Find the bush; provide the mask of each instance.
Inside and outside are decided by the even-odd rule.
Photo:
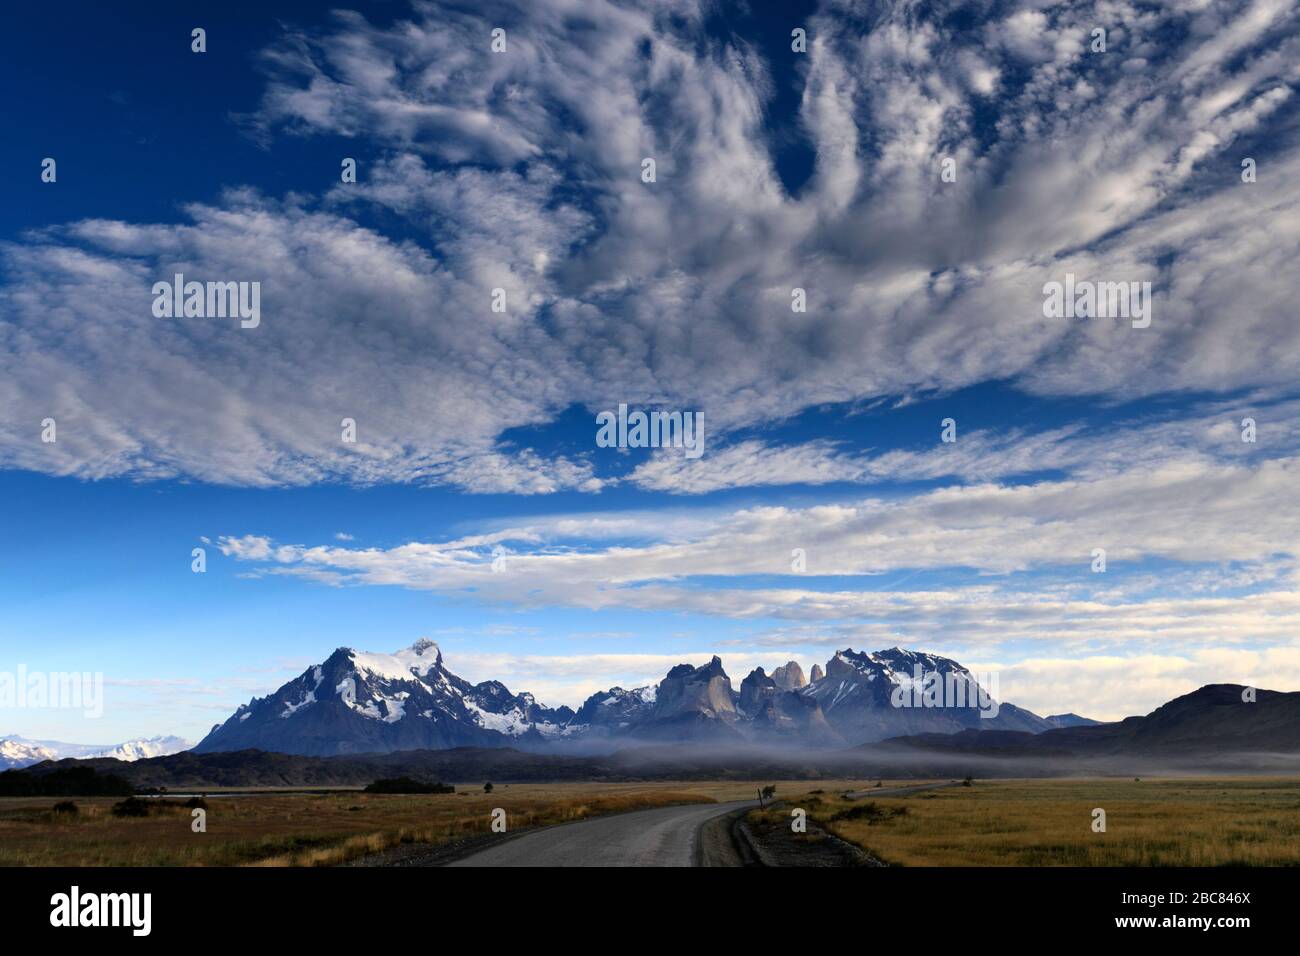
[[[131,795],[112,807],[112,815],[119,817],[147,817],[150,813],[150,802]]]
[[[76,815],[80,812],[77,806],[73,801],[61,801],[53,805],[52,812],[59,815]]]
[[[454,787],[437,782],[431,783],[419,781],[409,777],[397,777],[376,780],[365,788],[365,793],[384,794],[443,794],[454,793]]]
[[[884,808],[873,802],[859,804],[838,812],[831,819],[835,821],[846,820],[865,820],[869,825],[888,821],[907,814],[907,807]]]
[[[183,803],[183,806],[188,809],[207,809],[206,801],[200,797],[192,797]]]

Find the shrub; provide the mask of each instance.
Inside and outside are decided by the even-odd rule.
[[[147,817],[150,813],[150,802],[134,796],[130,796],[116,804],[112,808],[112,815],[120,817]]]
[[[907,807],[884,808],[873,802],[859,804],[838,812],[831,819],[835,821],[846,820],[865,820],[869,825],[884,822],[907,814]]]
[[[77,805],[72,801],[61,801],[53,805],[52,810],[53,814],[66,815],[75,815],[79,813]]]
[[[365,788],[365,792],[379,794],[441,794],[454,793],[454,787],[437,782],[431,783],[416,780],[409,777],[397,777],[376,780]]]

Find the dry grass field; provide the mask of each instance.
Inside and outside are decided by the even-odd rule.
[[[1217,778],[1213,779],[1131,779],[984,781],[893,798],[842,800],[834,789],[818,786],[822,793],[785,794],[785,808],[765,814],[789,820],[790,807],[804,807],[812,820],[889,864],[936,866],[1155,866],[1300,865],[1300,781],[1296,779]],[[1093,808],[1106,810],[1106,833],[1092,832]]]
[[[0,798],[0,865],[142,866],[231,865],[296,866],[334,865],[406,842],[443,843],[489,830],[492,808],[504,808],[510,830],[578,820],[589,816],[675,804],[744,799],[755,794],[753,783],[680,783],[622,784],[579,783],[498,785],[492,794],[484,794],[479,783],[446,795],[371,795],[350,791],[306,794],[273,792],[249,796],[207,793],[207,833],[192,833],[190,811],[179,807],[145,818],[119,818],[110,813],[118,798],[76,798],[78,813],[71,817],[51,812],[58,798]],[[778,792],[793,793],[809,783],[778,782]],[[863,786],[861,782],[835,781],[833,787]]]
[[[982,781],[898,797],[841,799],[840,792],[874,787],[875,781],[775,782],[782,809],[756,812],[788,822],[790,806],[804,806],[812,820],[891,865],[981,866],[1000,865],[1147,866],[1300,865],[1300,779],[1207,779]],[[505,808],[511,831],[656,806],[753,798],[755,783],[670,782],[638,784],[501,784],[489,795],[473,784],[448,795],[370,795],[351,791],[233,795],[207,794],[208,833],[191,833],[189,810],[177,807],[144,818],[119,818],[110,813],[116,798],[78,799],[76,816],[52,813],[56,798],[0,798],[0,865],[267,866],[330,866],[409,842],[440,844],[489,831],[491,809]],[[1106,809],[1107,833],[1092,832],[1092,809]]]

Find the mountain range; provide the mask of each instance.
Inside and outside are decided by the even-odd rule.
[[[982,733],[967,731],[949,735],[927,734],[897,738],[887,742],[886,747],[1005,757],[1063,754],[1094,757],[1149,754],[1172,755],[1213,751],[1222,753],[1293,754],[1300,750],[1300,692],[1288,693],[1256,689],[1248,700],[1241,685],[1216,683],[1170,701],[1145,716],[1132,716],[1114,723],[1066,726],[1036,734],[992,730]]]
[[[15,735],[0,737],[0,769],[12,769],[26,767],[46,760],[111,758],[127,762],[172,754],[189,749],[192,745],[189,741],[173,736],[161,736],[150,738],[137,738],[113,745],[94,745],[74,744],[45,740],[32,740]]]
[[[525,751],[511,747],[462,747],[329,756],[303,756],[249,749],[231,752],[183,753],[128,762],[108,758],[50,761],[0,775],[0,792],[83,793],[86,780],[75,776],[86,771],[123,780],[132,787],[189,790],[214,788],[362,786],[383,777],[405,776],[428,781],[548,782],[578,780],[629,781],[660,779],[935,779],[1168,774],[1183,776],[1247,773],[1283,776],[1300,773],[1300,692],[1282,693],[1260,690],[1250,703],[1240,685],[1207,685],[1144,715],[1109,724],[1049,729],[1043,732],[965,730],[954,734],[927,734],[846,748],[777,748],[747,742],[720,746],[705,743],[631,744],[601,754]]]
[[[949,734],[965,730],[996,730],[1035,733],[1091,721],[1070,714],[1046,719],[1009,703],[999,703],[984,717],[975,702],[991,702],[973,675],[954,660],[895,647],[867,654],[849,649],[836,652],[824,667],[814,665],[811,682],[793,660],[769,674],[757,667],[735,689],[718,656],[701,666],[678,664],[658,684],[628,689],[617,687],[590,696],[578,709],[545,707],[529,693],[515,694],[497,680],[471,684],[448,670],[436,644],[425,638],[391,655],[342,648],[266,697],[253,699],[212,730],[194,749],[196,754],[251,749],[314,756],[391,752],[403,750],[509,746],[525,750],[608,750],[623,743],[783,744],[842,748],[904,735]],[[910,692],[918,688],[917,674],[936,675],[935,682],[959,690],[966,705],[920,706]]]

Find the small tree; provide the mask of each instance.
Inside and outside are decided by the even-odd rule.
[[[490,782],[485,782],[483,790],[485,794],[493,792],[493,784]]]
[[[762,791],[762,795],[765,799],[769,799],[773,798],[775,791],[775,785],[766,785]]]

